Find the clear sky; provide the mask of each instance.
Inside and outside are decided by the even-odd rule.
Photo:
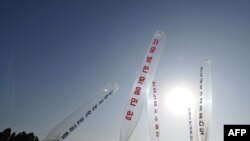
[[[68,139],[78,141],[86,140],[91,141],[118,141],[120,126],[124,110],[130,91],[141,66],[145,54],[153,34],[157,30],[165,32],[167,36],[167,42],[156,75],[159,88],[159,103],[161,136],[160,140],[177,141],[188,141],[187,117],[178,117],[168,112],[164,106],[165,98],[171,88],[181,85],[187,85],[194,93],[198,93],[199,83],[199,69],[201,61],[209,57],[213,63],[212,69],[213,89],[213,119],[211,132],[213,141],[223,141],[223,124],[250,124],[250,95],[249,91],[250,83],[250,59],[249,55],[250,49],[250,2],[246,0],[229,0],[201,1],[183,0],[120,1],[116,0],[110,1],[85,0],[79,1],[53,0],[0,0],[0,7],[0,130],[10,127],[17,132],[21,131],[34,132],[42,140],[54,126],[69,114],[89,99],[108,82],[119,82],[120,90],[112,97],[82,126],[77,129]],[[144,112],[140,121],[130,141],[149,141],[146,113]]]

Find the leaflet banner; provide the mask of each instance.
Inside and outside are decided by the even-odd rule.
[[[127,104],[125,110],[122,121],[120,133],[120,141],[128,141],[138,122],[140,118],[144,104],[146,96],[145,94],[150,92],[151,85],[160,57],[160,55],[164,46],[165,42],[165,36],[163,32],[156,31],[154,35],[144,60],[143,59],[143,64],[140,70],[138,77],[137,77],[130,93],[129,99]]]
[[[91,118],[92,114],[96,112],[97,109],[115,93],[119,88],[118,84],[116,83],[109,83],[97,93],[95,97],[87,103],[83,105],[80,107],[65,119],[59,123],[56,127],[51,130],[44,140],[45,141],[61,141],[65,139],[81,125],[85,123],[88,118]]]
[[[160,132],[159,128],[159,124],[158,109],[158,105],[157,92],[156,83],[154,80],[152,83],[151,91],[147,96],[147,105],[149,125],[149,129],[151,141],[159,141]]]
[[[211,69],[211,62],[210,60],[206,60],[201,64],[200,71],[200,89],[199,94],[198,113],[198,141],[208,141],[209,139],[209,132],[211,127],[212,111],[212,88]]]

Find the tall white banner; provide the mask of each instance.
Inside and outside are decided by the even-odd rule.
[[[200,85],[198,109],[198,141],[208,141],[209,139],[209,133],[211,128],[212,110],[212,87],[211,68],[211,61],[209,60],[204,60],[206,61],[202,62],[200,69]]]
[[[80,107],[70,115],[67,117],[62,121],[55,127],[54,127],[46,137],[44,140],[45,141],[61,141],[65,139],[81,125],[89,118],[91,117],[93,113],[95,113],[97,109],[115,93],[119,88],[118,84],[116,83],[109,83],[103,88],[99,91],[97,92],[96,96],[87,103],[83,105]]]
[[[143,61],[143,64],[140,70],[138,77],[137,77],[130,93],[129,99],[127,104],[126,106],[121,125],[120,136],[120,141],[128,141],[138,122],[140,118],[144,104],[146,96],[147,95],[145,94],[150,92],[151,85],[160,57],[160,55],[164,46],[165,42],[165,34],[162,32],[156,31],[150,44],[149,48]]]

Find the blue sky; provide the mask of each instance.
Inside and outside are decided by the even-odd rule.
[[[157,30],[164,31],[168,37],[156,75],[156,79],[159,85],[159,91],[161,134],[160,140],[188,140],[187,121],[186,117],[177,117],[168,112],[164,106],[164,98],[173,87],[180,85],[187,85],[194,92],[198,91],[199,81],[199,69],[201,61],[209,57],[213,63],[212,69],[213,77],[213,104],[212,140],[223,141],[223,124],[250,124],[250,112],[249,108],[250,64],[249,60],[250,44],[250,2],[241,0],[237,1],[224,0],[214,1],[186,1],[182,0],[150,1],[95,1],[37,0],[29,1],[1,0],[0,6],[0,131],[10,126],[15,131],[21,131],[34,132],[41,140],[59,122],[78,107],[92,97],[95,92],[101,88],[108,82],[119,82],[120,90],[106,103],[101,107],[95,115],[72,135],[68,140],[119,140],[119,130],[123,112],[131,89],[153,34]],[[130,141],[141,140],[149,141],[147,125],[147,121],[145,113]]]

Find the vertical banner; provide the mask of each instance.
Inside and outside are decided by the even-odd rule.
[[[212,110],[212,88],[211,69],[211,60],[204,60],[206,61],[202,62],[200,69],[200,85],[198,109],[198,141],[208,141],[210,129],[211,128]]]
[[[159,141],[160,132],[159,127],[159,122],[158,111],[158,107],[157,90],[156,83],[154,80],[152,83],[151,91],[148,95],[147,93],[147,105],[149,125],[149,129],[151,141]]]
[[[149,48],[147,52],[138,76],[136,79],[134,84],[130,93],[129,99],[125,109],[124,116],[123,114],[120,132],[120,141],[128,141],[138,122],[140,118],[146,97],[145,94],[150,92],[151,84],[152,81],[160,58],[160,55],[164,46],[165,42],[165,34],[162,32],[156,31],[150,44]]]
[[[83,105],[80,107],[65,119],[59,123],[56,127],[53,128],[43,141],[61,141],[65,139],[81,125],[85,123],[88,118],[90,118],[95,111],[106,101],[119,89],[119,87],[117,83],[108,83],[104,88],[97,92],[96,96],[87,103]]]

